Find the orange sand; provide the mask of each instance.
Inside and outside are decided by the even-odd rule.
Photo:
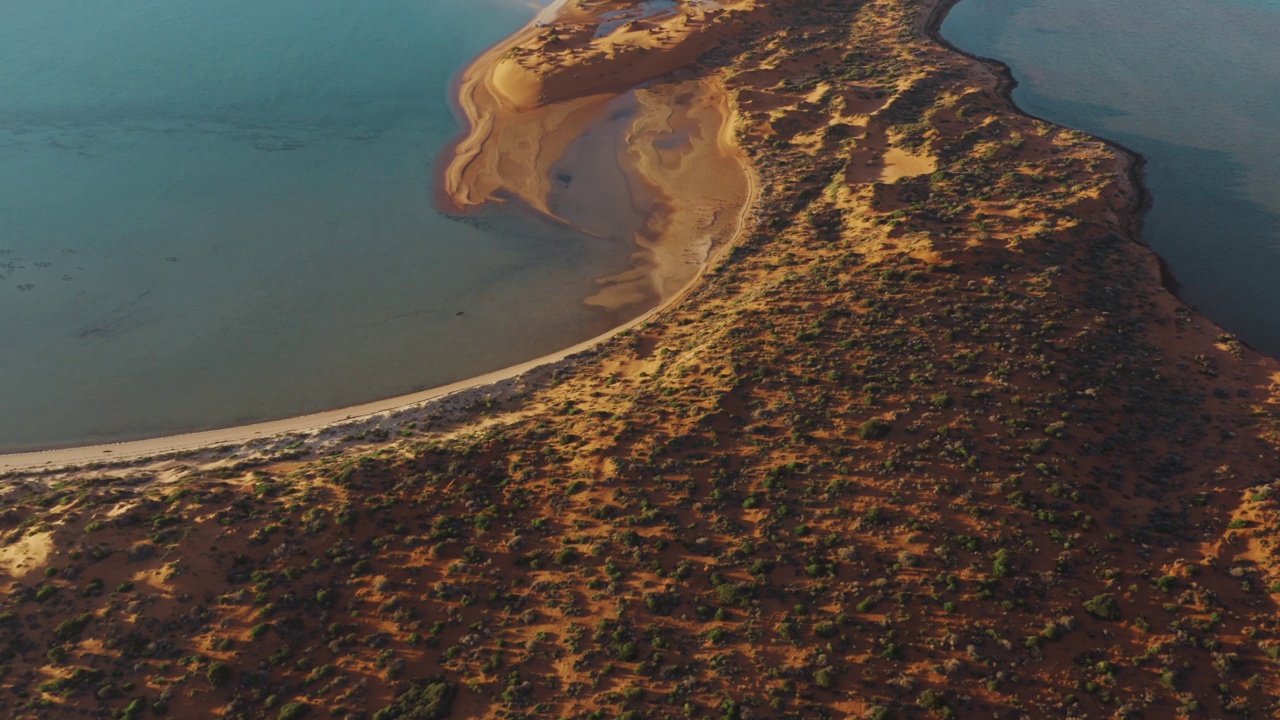
[[[753,192],[753,178],[732,137],[733,114],[718,77],[635,88],[689,64],[710,47],[733,16],[755,9],[754,0],[717,5],[684,5],[655,17],[628,21],[602,37],[595,37],[610,3],[594,0],[561,7],[550,21],[534,24],[479,57],[461,76],[458,100],[470,130],[454,149],[442,179],[448,209],[468,213],[488,203],[516,199],[552,218],[583,230],[573,218],[557,213],[550,202],[554,187],[553,170],[576,140],[606,117],[610,103],[627,94],[637,99],[634,120],[619,144],[618,163],[631,178],[633,207],[649,221],[634,240],[639,248],[632,270],[601,281],[602,290],[586,302],[608,309],[668,299],[686,285],[714,247],[726,243],[736,231]]]
[[[729,101],[722,87],[713,81],[687,81],[637,91],[641,109],[623,146],[622,161],[657,198],[657,212],[651,214],[648,226],[638,239],[637,267],[623,275],[602,280],[607,286],[587,302],[607,308],[619,307],[642,292],[650,282],[659,297],[668,297],[687,285],[715,248],[724,245],[740,225],[740,216],[753,192],[751,177],[744,170],[733,136]],[[681,138],[687,132],[687,139],[673,146],[663,144],[672,137]]]

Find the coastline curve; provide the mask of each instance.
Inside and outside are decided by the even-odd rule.
[[[761,190],[755,168],[733,137],[733,109],[729,107],[712,137],[705,139],[722,150],[731,145],[733,151],[727,154],[742,173],[745,194],[717,242],[710,242],[702,248],[695,267],[677,277],[679,283],[655,284],[660,288],[655,306],[623,324],[573,346],[502,369],[441,386],[321,412],[223,428],[132,440],[0,454],[0,477],[59,472],[88,466],[107,467],[131,466],[143,461],[176,458],[200,452],[229,452],[275,443],[296,451],[334,442],[336,437],[359,425],[366,429],[401,419],[408,414],[521,379],[533,380],[536,373],[584,358],[612,339],[645,324],[686,296],[723,250],[734,245],[746,231]],[[551,18],[568,3],[560,0],[540,12],[528,25],[469,64],[468,69]],[[662,231],[668,234],[679,211],[669,206],[662,210],[668,220]],[[530,202],[530,208],[559,220],[554,212]],[[654,183],[637,170],[636,182]]]
[[[951,10],[965,0],[937,0],[924,16],[922,30],[925,36],[946,50],[984,65],[997,79],[995,92],[1011,113],[1055,126],[1079,131],[1113,150],[1124,165],[1123,179],[1132,191],[1132,198],[1124,214],[1125,238],[1149,250],[1157,262],[1161,286],[1179,301],[1179,283],[1165,259],[1149,247],[1143,236],[1146,216],[1152,205],[1153,198],[1145,178],[1147,159],[1143,154],[1116,141],[1034,115],[1023,108],[1014,100],[1013,93],[1019,83],[1011,67],[1002,61],[972,53],[957,46],[942,34],[941,29]]]

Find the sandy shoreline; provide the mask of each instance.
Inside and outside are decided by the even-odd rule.
[[[951,11],[964,0],[937,0],[922,18],[924,35],[949,51],[991,68],[999,80],[996,91],[1010,113],[1052,124],[1057,124],[1028,112],[1014,101],[1013,92],[1019,84],[1011,68],[1002,61],[970,53],[956,46],[943,36],[941,29]],[[1146,156],[1112,139],[1090,135],[1096,140],[1114,149],[1121,158],[1124,165],[1121,175],[1131,190],[1131,197],[1127,211],[1127,237],[1133,241],[1147,248],[1143,233],[1146,215],[1152,203],[1152,196],[1145,180]],[[1157,254],[1162,286],[1176,297],[1178,293],[1178,284],[1164,260]]]
[[[644,323],[664,307],[654,309],[635,319],[608,332],[568,348],[506,368],[449,384],[412,393],[317,413],[239,426],[138,440],[0,455],[0,472],[60,469],[94,463],[115,463],[236,445],[288,435],[314,433],[340,425],[355,423],[423,406],[429,403],[514,378],[585,352],[617,335]]]
[[[626,136],[618,139],[618,159],[637,191],[652,199],[647,224],[635,239],[637,247],[632,270],[599,281],[602,289],[586,302],[609,310],[649,300],[657,305],[632,320],[577,345],[503,369],[434,388],[332,410],[252,424],[144,439],[0,455],[0,473],[51,471],[98,463],[119,464],[210,449],[228,449],[285,436],[305,445],[335,428],[375,421],[516,378],[569,359],[649,320],[685,295],[717,250],[727,247],[740,232],[759,191],[753,171],[733,139],[733,113],[726,94],[712,78],[678,81],[639,91],[637,117]],[[513,45],[524,41],[558,19],[568,3],[561,1],[544,10],[530,25],[478,57],[462,74],[457,99],[470,124],[466,136],[451,149],[457,157],[444,172],[446,194],[455,211],[465,212],[487,202],[503,202],[514,196],[536,211],[574,226],[553,209],[552,172],[574,142],[602,118],[602,113],[623,93],[595,95],[553,103],[544,110],[505,110],[490,81],[491,71]],[[532,162],[515,170],[509,154],[514,146],[532,149]],[[682,147],[658,148],[669,136],[688,136]],[[643,72],[624,76],[620,82],[636,84],[648,79]],[[494,163],[480,173],[473,172],[477,160],[487,159]],[[578,9],[571,18],[579,22],[588,16]],[[505,133],[504,142],[492,143],[495,132]]]

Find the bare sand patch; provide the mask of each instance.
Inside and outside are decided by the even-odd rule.
[[[891,147],[886,150],[882,160],[882,167],[880,172],[879,181],[891,183],[903,178],[907,178],[931,173],[935,171],[937,167],[936,159],[926,154],[914,154],[901,148]]]
[[[45,567],[54,550],[52,531],[27,535],[9,545],[0,548],[0,570],[14,579],[21,580],[33,571]]]

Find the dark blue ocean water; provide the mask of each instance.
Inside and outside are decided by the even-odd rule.
[[[1034,115],[1117,141],[1147,156],[1147,180],[1154,199],[1145,230],[1147,242],[1167,261],[1181,286],[1180,296],[1229,330],[1270,355],[1280,354],[1280,0],[962,0],[945,22],[942,34],[961,49],[1008,63],[1020,84],[1013,94],[1019,105]]]
[[[587,339],[620,321],[581,302],[596,290],[594,279],[622,271],[633,248],[571,233],[510,210],[461,222],[433,209],[433,160],[458,129],[447,102],[449,81],[467,60],[531,19],[538,6],[525,0],[6,0],[0,4],[0,451],[138,437],[280,417],[377,399],[494,370]]]

